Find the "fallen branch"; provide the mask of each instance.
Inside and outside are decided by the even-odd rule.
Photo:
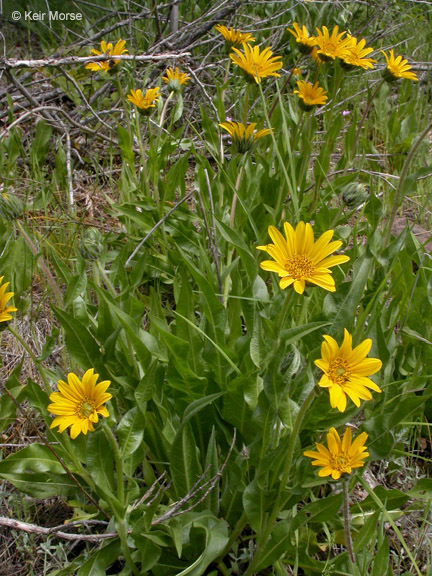
[[[117,55],[114,57],[108,54],[85,56],[72,56],[60,58],[58,57],[51,57],[43,59],[25,60],[14,58],[0,58],[0,69],[29,68],[56,67],[70,65],[83,65],[88,63],[115,60],[143,62],[155,62],[175,59],[186,58],[190,56],[190,52],[169,52],[155,55]]]

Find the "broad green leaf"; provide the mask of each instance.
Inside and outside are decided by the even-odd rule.
[[[219,555],[224,549],[228,541],[228,532],[226,522],[222,519],[218,520],[210,517],[211,518],[200,518],[194,522],[191,531],[191,538],[194,532],[204,532],[205,538],[205,548],[197,559],[188,567],[176,575],[178,576],[202,576],[205,572],[207,568]]]
[[[104,487],[107,492],[113,492],[115,487],[114,480],[114,459],[111,447],[102,431],[98,431],[88,435],[86,446],[86,461],[87,469],[91,474],[92,479],[96,485]]]
[[[69,353],[75,362],[85,370],[92,368],[99,370],[103,367],[103,361],[101,352],[98,344],[86,327],[82,323],[66,312],[54,306],[52,307],[56,316],[65,332],[67,348]]]
[[[303,507],[293,520],[293,530],[295,530],[305,523],[311,524],[317,522],[328,522],[337,518],[338,513],[341,508],[343,500],[343,495],[340,493],[335,495],[331,495],[310,503]]]
[[[266,568],[275,564],[287,550],[291,545],[292,532],[291,529],[291,520],[284,520],[276,524],[273,529],[270,537],[263,550],[259,561],[256,570],[263,570]]]
[[[384,538],[381,545],[377,551],[374,559],[372,571],[370,576],[381,576],[386,574],[387,568],[389,564],[389,542],[387,538]]]
[[[363,525],[356,535],[354,539],[353,546],[355,552],[359,552],[365,547],[369,545],[376,540],[375,534],[377,529],[377,523],[379,519],[380,512],[376,512],[366,517],[365,521]]]
[[[120,543],[118,539],[115,539],[97,550],[92,552],[89,559],[85,562],[77,572],[77,576],[106,576],[107,570],[118,558],[121,552],[120,549]]]
[[[119,438],[122,458],[126,458],[135,452],[141,444],[144,433],[144,426],[145,426],[143,414],[137,406],[135,406],[124,415],[117,428],[117,433]]]
[[[260,485],[259,481],[256,476],[253,481],[245,488],[243,495],[243,505],[249,524],[256,533],[260,534],[263,528],[266,515],[271,506],[273,500],[272,495],[270,492]]]
[[[336,292],[328,294],[324,300],[324,311],[328,317],[332,320],[332,327],[329,333],[337,339],[343,337],[343,329],[346,328],[352,332],[355,316],[352,312],[356,310],[361,299],[372,268],[373,258],[366,254],[353,263],[353,280],[336,287]]]
[[[186,424],[180,428],[173,442],[170,459],[170,464],[171,474],[178,499],[184,497],[191,489],[202,473],[197,454],[197,444],[193,434],[192,427],[188,421]]]

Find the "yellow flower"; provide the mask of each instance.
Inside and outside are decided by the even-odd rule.
[[[73,373],[69,373],[67,377],[67,383],[61,380],[58,381],[58,391],[51,394],[50,399],[53,403],[48,405],[47,409],[52,413],[57,416],[50,425],[50,429],[58,426],[60,434],[71,425],[70,435],[73,440],[81,433],[86,434],[89,431],[94,431],[93,424],[98,422],[99,416],[109,417],[109,413],[103,404],[111,399],[112,395],[105,392],[110,385],[110,381],[104,381],[97,383],[99,375],[94,373],[94,369],[88,369],[83,376],[82,381]]]
[[[5,282],[3,285],[2,283],[4,276],[0,277],[0,322],[7,322],[12,319],[10,313],[18,310],[13,306],[8,306],[7,304],[10,299],[14,296],[14,292],[6,292],[7,287],[9,286],[10,282]]]
[[[317,28],[317,35],[315,38],[315,45],[318,47],[317,52],[321,59],[325,61],[333,60],[336,58],[343,58],[348,53],[347,46],[350,43],[348,38],[343,39],[343,36],[347,33],[344,31],[339,33],[338,25],[334,27],[330,36],[327,26],[323,26],[322,31]]]
[[[318,86],[318,81],[314,84],[301,80],[297,82],[298,90],[294,90],[294,94],[298,94],[300,105],[303,109],[307,111],[311,110],[315,106],[324,104],[328,97],[325,95],[328,93]]]
[[[227,45],[230,50],[233,45],[240,46],[244,43],[254,42],[255,38],[249,33],[244,33],[239,29],[236,30],[232,27],[228,28],[223,25],[219,24],[214,27],[224,38]]]
[[[158,102],[160,97],[160,91],[159,87],[155,87],[147,90],[144,96],[143,95],[141,89],[135,90],[131,89],[131,93],[127,95],[127,99],[139,109],[139,111],[145,114],[148,114],[152,111],[150,110],[156,106],[154,102]]]
[[[234,47],[233,51],[230,55],[231,60],[243,70],[248,80],[257,83],[261,83],[262,78],[269,76],[279,77],[281,75],[276,72],[282,67],[281,56],[272,57],[273,52],[270,47],[265,48],[261,53],[258,46],[251,47],[249,44],[243,43],[243,52]]]
[[[124,48],[126,43],[126,41],[119,39],[116,43],[114,47],[111,42],[107,44],[105,41],[101,41],[101,50],[91,49],[91,53],[95,55],[109,55],[116,56],[128,53],[128,50]],[[106,60],[98,62],[93,62],[86,65],[85,68],[94,71],[102,71],[106,73],[111,70],[120,63],[120,60],[114,58],[111,60]]]
[[[325,477],[331,475],[334,480],[338,480],[343,473],[350,474],[352,469],[364,466],[364,459],[369,456],[365,443],[368,437],[367,433],[363,432],[352,442],[351,428],[347,427],[342,440],[334,427],[331,427],[327,435],[327,444],[328,448],[319,443],[316,443],[317,452],[313,451],[307,451],[303,452],[304,456],[314,459],[311,465],[322,467],[318,472],[318,477]]]
[[[259,265],[262,269],[278,273],[280,279],[280,286],[283,290],[292,284],[296,293],[303,294],[307,282],[317,285],[331,292],[335,292],[335,283],[328,268],[347,262],[350,257],[342,255],[329,256],[343,245],[341,241],[330,242],[334,232],[332,230],[326,231],[315,243],[312,226],[308,223],[300,221],[295,230],[290,224],[285,221],[284,230],[286,238],[273,226],[269,226],[268,232],[274,243],[263,246],[258,246],[257,249],[266,251],[275,261],[265,260]]]
[[[387,82],[393,82],[399,79],[409,79],[415,81],[419,80],[414,72],[410,72],[411,68],[406,59],[402,59],[400,55],[395,58],[393,50],[389,50],[389,57],[385,52],[381,50],[387,62],[387,66],[383,72],[383,76]]]
[[[167,84],[167,89],[171,92],[181,92],[182,86],[186,86],[190,78],[186,73],[181,73],[177,67],[173,70],[171,66],[165,70],[166,76],[162,76],[162,80]]]
[[[287,29],[294,37],[299,46],[299,50],[304,54],[308,54],[312,51],[315,44],[315,39],[313,36],[309,36],[309,34],[304,24],[301,28],[295,21],[293,24],[294,30],[287,28]]]
[[[233,145],[238,152],[243,153],[249,151],[254,143],[259,139],[271,133],[269,129],[262,129],[258,131],[255,131],[256,123],[253,123],[246,125],[240,122],[227,121],[218,125],[229,133],[232,139]]]
[[[366,40],[362,39],[358,43],[356,38],[349,35],[346,38],[350,41],[347,45],[348,52],[345,55],[341,57],[343,67],[348,70],[352,70],[356,67],[362,67],[363,69],[372,68],[376,60],[365,57],[373,51],[373,48],[365,47]]]
[[[382,363],[379,359],[371,358],[366,358],[372,346],[372,339],[367,339],[352,350],[352,337],[345,328],[343,342],[340,348],[337,343],[331,336],[325,335],[321,348],[321,359],[315,361],[315,365],[325,373],[318,382],[319,386],[329,389],[331,407],[336,408],[341,412],[345,412],[347,395],[358,408],[361,400],[372,400],[370,389],[381,393],[381,389],[367,377],[381,370]]]

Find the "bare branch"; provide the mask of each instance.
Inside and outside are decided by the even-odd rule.
[[[98,62],[114,60],[144,62],[156,62],[174,59],[186,58],[190,56],[190,52],[167,52],[162,54],[150,55],[116,55],[114,59],[112,55],[103,54],[101,55],[82,56],[56,57],[51,57],[43,59],[26,60],[22,60],[15,58],[0,58],[0,69],[27,68],[56,67],[70,65],[82,65],[94,62]]]

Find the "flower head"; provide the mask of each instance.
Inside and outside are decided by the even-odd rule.
[[[138,108],[139,111],[145,114],[150,114],[151,109],[155,107],[155,103],[153,102],[158,102],[160,97],[160,91],[159,87],[155,87],[147,90],[144,96],[143,95],[141,89],[135,90],[130,90],[131,93],[127,95],[127,99]]]
[[[214,27],[224,38],[228,48],[231,49],[232,46],[240,46],[244,43],[254,42],[255,38],[249,33],[244,33],[239,29],[236,30],[232,27],[228,28],[223,25],[219,24]]]
[[[257,83],[261,83],[262,78],[269,76],[279,77],[281,75],[276,72],[282,67],[281,56],[272,57],[273,52],[269,46],[260,52],[259,46],[251,46],[243,42],[243,52],[233,46],[233,51],[230,55],[231,60],[243,70],[248,81],[254,81]]]
[[[314,84],[301,80],[297,82],[298,90],[294,90],[294,94],[298,94],[300,105],[304,110],[309,111],[314,107],[318,105],[323,105],[328,98],[326,95],[328,93],[322,89],[324,88],[319,87],[317,82]]]
[[[255,131],[256,123],[253,123],[246,125],[240,122],[227,121],[218,125],[228,132],[231,136],[234,148],[240,153],[244,153],[250,150],[254,143],[259,139],[271,133],[267,128]]]
[[[50,399],[53,403],[48,405],[47,409],[52,413],[57,416],[50,425],[50,429],[58,426],[60,434],[71,425],[70,435],[73,440],[81,433],[86,434],[89,431],[94,431],[93,424],[98,422],[99,416],[109,417],[109,413],[103,404],[111,399],[112,395],[105,392],[110,385],[110,381],[104,381],[97,383],[99,375],[94,373],[94,369],[88,369],[83,376],[82,381],[73,373],[69,373],[67,377],[67,383],[61,380],[58,381],[58,391],[51,394]]]
[[[342,56],[341,55],[342,65],[346,70],[351,70],[356,67],[360,67],[364,69],[373,68],[373,64],[377,61],[366,56],[372,52],[373,52],[373,48],[369,47],[365,48],[366,39],[363,39],[358,42],[356,38],[349,35],[347,37],[349,41],[347,45],[347,53]]]
[[[119,39],[116,43],[114,47],[112,43],[106,43],[105,41],[101,41],[101,50],[91,49],[91,54],[98,55],[96,56],[105,55],[116,56],[129,53],[125,47],[126,41]],[[93,71],[100,71],[107,72],[113,70],[120,62],[120,60],[113,58],[113,59],[96,62],[91,62],[84,67]]]
[[[365,443],[368,437],[367,433],[363,432],[352,442],[351,428],[346,428],[342,441],[336,429],[331,427],[327,435],[327,444],[328,448],[319,443],[316,443],[317,452],[313,451],[307,451],[303,452],[304,455],[315,460],[311,462],[313,466],[320,466],[321,468],[318,472],[318,477],[325,477],[331,475],[333,479],[338,480],[342,474],[350,474],[353,468],[363,467],[365,463],[364,459],[369,456]]]
[[[7,305],[10,299],[14,296],[14,292],[6,292],[7,287],[9,286],[10,282],[6,282],[2,284],[4,276],[0,277],[0,323],[7,322],[13,318],[10,313],[18,310],[13,306]]]
[[[409,79],[415,81],[419,80],[414,72],[410,72],[411,68],[406,59],[402,59],[400,55],[395,58],[393,50],[389,50],[389,57],[385,52],[381,50],[382,54],[383,53],[387,63],[387,67],[383,70],[383,76],[387,82],[393,82],[399,79]]]
[[[381,370],[382,363],[379,359],[371,358],[366,358],[372,346],[372,339],[367,339],[353,349],[352,344],[352,337],[345,328],[343,342],[341,346],[329,335],[324,335],[324,341],[321,347],[321,358],[314,362],[324,373],[317,385],[329,389],[331,406],[344,413],[346,407],[346,397],[348,396],[358,408],[361,400],[372,400],[370,389],[381,393],[381,389],[367,377]]]
[[[308,54],[312,51],[315,44],[315,38],[309,35],[305,25],[302,26],[302,28],[294,21],[293,26],[294,30],[287,28],[287,29],[294,37],[298,46],[300,51],[304,54]]]
[[[343,244],[339,241],[330,242],[334,232],[332,230],[326,231],[315,243],[312,226],[308,223],[300,221],[295,230],[288,222],[284,223],[285,238],[274,226],[270,226],[268,230],[270,236],[274,243],[263,246],[258,246],[257,249],[266,251],[274,260],[263,261],[259,266],[263,269],[278,273],[280,279],[280,286],[283,290],[292,284],[296,293],[303,294],[307,282],[321,287],[331,292],[335,292],[335,283],[328,268],[347,262],[350,257],[342,255],[329,256]]]
[[[174,70],[170,67],[165,70],[166,76],[162,76],[162,80],[167,84],[167,89],[171,92],[180,92],[183,86],[186,86],[190,78],[186,73],[181,73],[177,67]]]
[[[337,58],[343,58],[348,53],[347,46],[350,43],[348,38],[343,39],[343,36],[347,33],[344,31],[339,33],[338,25],[334,27],[330,36],[327,26],[323,26],[321,30],[316,27],[317,33],[315,37],[315,44],[317,47],[317,54],[320,56],[321,60],[328,61]]]

